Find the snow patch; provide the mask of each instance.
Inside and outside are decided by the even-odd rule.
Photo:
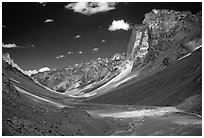
[[[145,117],[149,116],[147,117],[154,116],[162,116],[168,113],[180,112],[181,110],[178,109],[174,107],[161,107],[163,108],[154,109],[140,110],[132,111],[122,112],[106,113],[99,114],[99,116],[104,117],[108,117],[123,118],[141,117]]]
[[[180,60],[187,57],[191,55],[191,53],[188,54],[178,59],[179,60]]]
[[[46,67],[42,67],[44,68],[39,69],[39,73],[40,72],[50,71],[50,68]]]
[[[191,53],[188,53],[190,54],[185,55],[182,57],[177,60],[180,60],[187,57],[191,55]],[[192,50],[194,51],[202,47],[202,45],[199,46]]]
[[[203,46],[201,45],[192,50],[194,51],[200,48],[201,47]]]

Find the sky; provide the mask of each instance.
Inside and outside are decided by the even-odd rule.
[[[37,70],[45,66],[51,69],[58,69],[89,61],[98,58],[98,57],[103,58],[112,56],[117,53],[126,53],[131,33],[131,27],[135,24],[142,24],[145,14],[149,12],[153,9],[170,9],[180,11],[189,11],[194,14],[202,10],[202,3],[194,2],[196,3],[169,3],[165,2],[161,3],[153,3],[147,2],[143,3],[139,2],[121,3],[69,3],[55,2],[49,3],[27,2],[29,3],[21,2],[2,2],[2,53],[10,53],[11,58],[24,70]]]

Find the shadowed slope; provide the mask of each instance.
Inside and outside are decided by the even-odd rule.
[[[133,80],[128,84],[124,86],[121,86],[115,90],[98,97],[91,99],[85,102],[97,103],[120,104],[128,104],[145,105],[172,106],[178,104],[182,102],[187,98],[193,95],[201,94],[202,90],[201,78],[202,74],[202,58],[201,54],[202,50],[201,48],[192,53],[191,55],[181,60],[171,64],[167,68],[156,73],[137,82]]]

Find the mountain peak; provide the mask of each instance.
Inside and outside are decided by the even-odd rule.
[[[194,15],[188,11],[183,11],[165,10],[167,9],[161,10],[154,9],[145,15],[145,19],[143,20],[143,24],[139,25],[137,24],[133,27],[131,36],[128,47],[127,54],[127,59],[134,61],[135,68],[139,69],[151,62],[155,63],[155,68],[159,68],[163,66],[163,61],[168,59],[168,62],[174,61],[191,52],[198,46],[200,46],[202,41],[202,22],[201,13]]]
[[[5,62],[11,63],[13,60],[11,58],[9,53],[8,52],[3,54],[2,53],[2,57]]]

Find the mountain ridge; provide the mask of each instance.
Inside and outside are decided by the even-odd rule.
[[[120,74],[125,70],[127,62],[133,65],[128,67],[133,69],[130,71],[139,71],[147,74],[147,72],[154,70],[156,71],[164,68],[173,62],[192,52],[194,49],[202,44],[202,16],[200,11],[195,15],[191,14],[190,12],[186,11],[163,10],[159,10],[153,9],[152,11],[146,14],[142,25],[134,25],[128,46],[127,50],[127,54],[116,54],[109,58],[103,59],[99,58],[85,63],[64,69],[41,73],[36,74],[31,76],[35,81],[52,89],[59,92],[65,93],[69,93],[71,90],[72,96],[78,93],[72,92],[81,90],[87,86],[93,87],[88,84],[94,84],[94,85],[98,83],[97,87],[101,85],[101,81],[106,83]],[[145,67],[145,70],[142,68]]]

